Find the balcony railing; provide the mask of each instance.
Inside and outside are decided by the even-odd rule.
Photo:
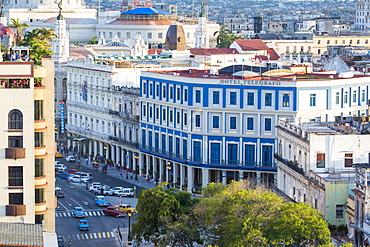
[[[12,89],[19,88],[30,88],[30,79],[24,78],[20,79],[1,79],[0,82],[0,89],[3,88],[8,88]]]
[[[151,146],[143,145],[139,145],[140,148],[156,153],[161,154],[168,157],[177,159],[182,160],[185,162],[203,163],[213,165],[221,165],[236,166],[246,168],[254,169],[260,167],[276,167],[276,163],[274,162],[252,162],[239,160],[217,159],[209,159],[204,161],[202,157],[186,157],[181,154],[177,152],[171,152],[164,150],[160,148],[156,148]]]
[[[11,147],[13,148],[5,148],[5,158],[8,159],[21,159],[25,158],[25,148],[15,148]]]
[[[283,164],[289,167],[290,168],[303,176],[305,176],[304,170],[297,165],[292,163],[292,162],[288,160],[283,158],[280,156],[276,154],[275,153],[274,158]]]
[[[111,140],[123,145],[135,148],[138,148],[138,143],[136,142],[127,141],[127,140],[113,136],[109,136],[109,140]]]

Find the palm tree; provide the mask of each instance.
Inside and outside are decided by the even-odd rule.
[[[8,27],[15,29],[15,45],[17,46],[22,42],[23,38],[22,32],[24,28],[29,27],[31,26],[27,23],[20,23],[19,18],[15,19],[12,18],[11,21],[12,24]]]
[[[212,35],[215,36],[217,35],[216,42],[217,40],[217,48],[221,48],[220,45],[225,38],[230,34],[231,34],[231,32],[228,28],[227,30],[227,25],[222,25],[224,26],[221,26],[219,31],[217,31]]]

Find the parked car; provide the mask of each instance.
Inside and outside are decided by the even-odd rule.
[[[96,205],[100,207],[101,206],[108,206],[108,203],[106,199],[105,200],[105,196],[99,195],[97,196],[96,196],[94,200]]]
[[[97,195],[105,195],[106,192],[110,190],[110,187],[108,185],[105,185],[101,186],[93,191],[94,194]]]
[[[65,194],[60,187],[55,187],[55,196],[59,198],[61,198],[65,197]]]
[[[72,212],[72,215],[77,218],[84,218],[85,216],[85,210],[81,207],[75,207]]]
[[[116,193],[117,196],[120,197],[134,197],[134,189],[132,188],[124,188],[124,189]]]
[[[119,209],[120,208],[114,207],[108,207],[102,210],[105,215],[114,216],[118,218],[118,217],[122,217],[126,216],[126,212]]]
[[[58,247],[64,247],[64,241],[62,236],[57,236]]]
[[[69,179],[67,178],[74,176],[71,174],[66,172],[65,173],[61,173],[60,172],[59,177],[63,179]]]
[[[115,187],[111,189],[110,190],[105,192],[105,195],[109,195],[111,196],[116,195],[116,194],[124,189],[124,187]]]
[[[81,172],[76,172],[75,175],[81,175],[82,177],[86,177],[89,181],[93,179],[93,177],[91,173]]]
[[[60,164],[55,164],[55,172],[60,172],[61,173],[66,172],[67,168],[64,164],[62,164],[58,163]]]
[[[66,159],[67,162],[75,162],[76,160],[77,159],[73,156],[67,156]]]
[[[71,174],[74,174],[78,172],[78,170],[76,169],[69,169],[67,172]]]
[[[72,177],[68,177],[67,179],[71,182],[77,183],[81,182],[85,183],[88,182],[88,177],[84,177],[82,174],[82,176],[74,174]]]
[[[89,230],[89,225],[87,220],[83,219],[81,220],[79,220],[79,229],[80,231],[85,230]]]
[[[122,211],[127,212],[127,211],[131,211],[132,213],[136,213],[136,209],[132,207],[129,205],[124,204],[120,204],[115,206],[116,207]]]

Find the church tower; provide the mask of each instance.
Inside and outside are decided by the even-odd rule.
[[[209,36],[207,26],[207,7],[204,1],[202,4],[202,10],[198,19],[198,26],[196,29],[196,39],[195,48],[209,48]]]
[[[52,59],[56,62],[59,63],[66,63],[69,56],[69,39],[68,34],[66,30],[66,22],[61,12],[62,10],[61,4],[62,0],[58,5],[60,9],[59,15],[57,16],[55,24],[55,32],[57,36],[53,41],[52,49],[53,49]]]

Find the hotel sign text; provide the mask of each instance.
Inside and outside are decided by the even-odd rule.
[[[228,84],[245,85],[249,85],[266,86],[280,86],[281,84],[281,82],[279,81],[271,81],[253,80],[231,80],[224,79],[220,80],[219,84]]]

